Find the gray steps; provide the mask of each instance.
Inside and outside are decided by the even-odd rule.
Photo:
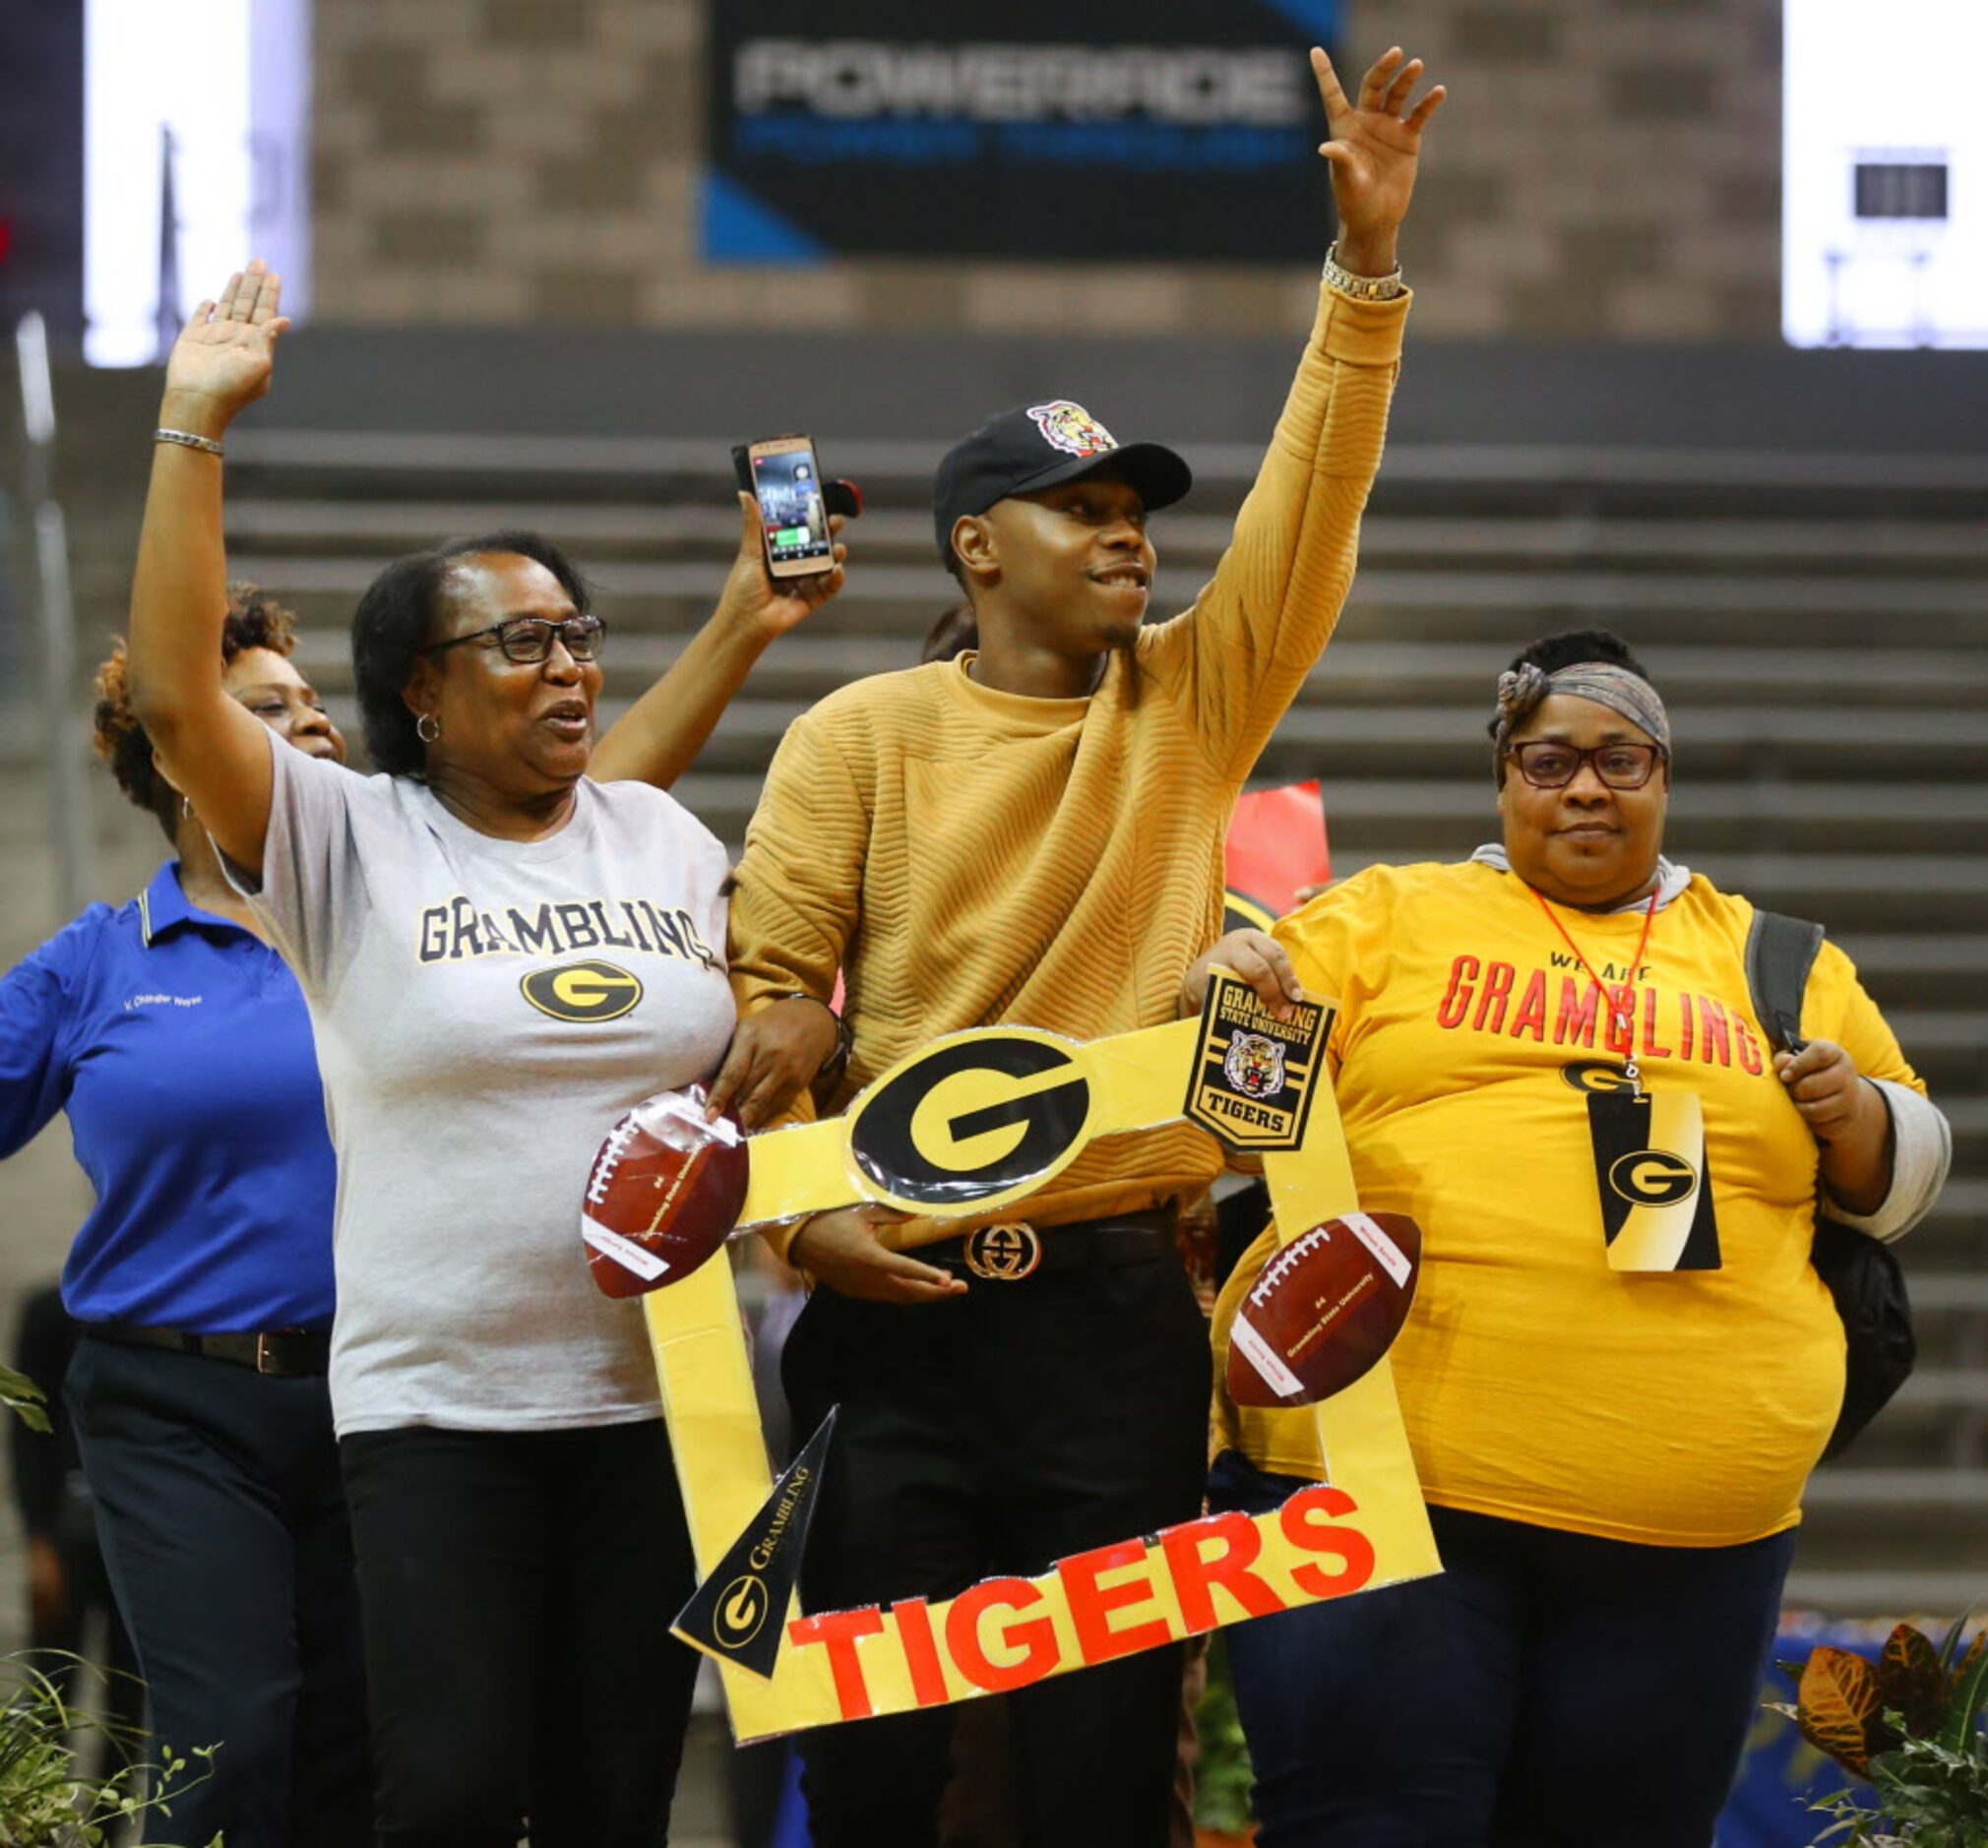
[[[1956,1172],[1963,1175],[1988,1173],[1988,1097],[1962,1094],[1942,1101],[1955,1137]],[[1984,1254],[1984,1269],[1988,1269],[1988,1254]]]
[[[1926,1499],[1901,1481],[1899,1498],[1887,1509],[1878,1501],[1861,1507],[1825,1500],[1804,1503],[1807,1513],[1797,1551],[1797,1570],[1805,1572],[1910,1571],[1927,1575],[1970,1571],[1976,1574],[1975,1588],[1966,1599],[1951,1607],[1950,1618],[1979,1600],[1982,1578],[1988,1578],[1988,1523],[1979,1508],[1947,1500],[1930,1484],[1944,1480],[1947,1470],[1896,1470],[1898,1477],[1922,1476],[1929,1486]],[[1846,1464],[1841,1471],[1820,1471],[1811,1486],[1817,1490],[1833,1474],[1848,1473]]]
[[[1889,1513],[1904,1499],[1916,1496],[1927,1509],[1962,1512],[1988,1520],[1988,1469],[1956,1470],[1933,1477],[1922,1471],[1857,1467],[1847,1461],[1841,1466],[1823,1469],[1814,1479],[1807,1499],[1809,1508]]]
[[[1980,1598],[1980,1571],[1878,1567],[1819,1568],[1811,1570],[1803,1564],[1803,1546],[1798,1546],[1796,1565],[1787,1581],[1783,1599],[1788,1606],[1826,1610],[1847,1616],[1925,1616],[1938,1632],[1957,1613],[1974,1608]]]
[[[1844,513],[1868,517],[1874,504],[1975,504],[1988,490],[1988,464],[1978,456],[1868,454],[1856,450],[1744,451],[1720,448],[1417,443],[1391,443],[1376,494],[1433,504],[1488,503],[1503,513],[1521,512],[1531,502],[1598,517],[1620,506],[1700,514],[1817,510],[1840,496]],[[259,480],[262,470],[279,471],[304,493],[318,480],[372,485],[392,476],[406,490],[431,481],[440,493],[461,493],[466,482],[525,484],[541,499],[559,482],[643,479],[691,489],[729,482],[728,436],[518,434],[278,427],[260,423],[233,432],[229,446],[236,479]],[[934,439],[872,439],[824,433],[829,466],[861,480],[873,496],[923,499],[946,442]],[[1241,493],[1258,472],[1264,444],[1183,442],[1202,493]]]
[[[1693,647],[1661,644],[1644,650],[1673,706],[1684,708],[1804,702],[1838,703],[1853,688],[1861,706],[1968,708],[1988,705],[1988,650],[1942,649]],[[1486,691],[1511,653],[1510,644],[1399,643],[1340,637],[1330,646],[1299,698],[1305,707],[1451,707],[1479,716],[1490,708]],[[854,589],[763,654],[750,683],[755,694],[811,703],[823,686],[903,666],[916,659],[914,647],[875,632],[860,591]],[[672,604],[669,611],[642,612],[617,620],[608,656],[610,678],[619,685],[645,684],[666,669],[709,610],[694,610],[691,628],[663,627],[662,618],[686,607]],[[300,656],[322,688],[337,688],[349,682],[349,603],[341,610],[330,594],[308,600],[311,617],[300,634]],[[302,607],[279,573],[271,572],[266,584],[284,600]]]
[[[1988,536],[1970,523],[1889,521],[1752,521],[1494,518],[1435,515],[1418,517],[1378,513],[1362,524],[1362,562],[1371,567],[1415,560],[1461,563],[1598,562],[1662,570],[1699,568],[1710,563],[1781,573],[1792,563],[1812,572],[1824,565],[1858,566],[1889,578],[1911,572],[1988,571]],[[434,502],[235,497],[228,504],[230,543],[263,551],[315,549],[310,542],[381,555],[422,548],[443,534],[515,526],[542,527],[563,545],[641,554],[681,546],[726,553],[737,540],[737,517],[720,496],[709,502],[660,504],[651,501],[465,499]],[[925,559],[934,544],[930,518],[921,506],[872,506],[848,531],[866,557]],[[1223,513],[1167,511],[1155,518],[1153,531],[1163,557],[1212,561],[1229,542],[1234,508]]]
[[[1871,710],[1853,708],[1673,708],[1673,732],[1688,743],[1691,775],[1708,782],[1736,776],[1841,781],[1883,765],[1891,776],[1941,784],[1971,784],[1988,775],[1988,711]],[[1472,708],[1409,706],[1368,709],[1330,708],[1309,704],[1293,706],[1255,779],[1274,782],[1291,774],[1392,782],[1443,775],[1488,792],[1490,769],[1484,710]],[[708,751],[728,768],[763,762],[786,726],[810,702],[800,698],[767,699],[753,682],[733,705]],[[617,677],[604,712],[618,709],[616,699],[631,699],[642,683]]]
[[[1805,626],[1849,618],[1866,626],[1882,623],[1932,644],[1948,633],[1988,639],[1988,615],[1980,584],[1967,578],[1858,578],[1839,574],[1749,576],[1708,572],[1658,574],[1591,571],[1477,570],[1441,572],[1367,564],[1358,572],[1349,605],[1371,624],[1384,615],[1438,617],[1427,632],[1444,634],[1444,624],[1490,629],[1490,618],[1505,621],[1508,634],[1522,640],[1553,613],[1572,613],[1584,621],[1661,630],[1675,618],[1756,621],[1772,617],[1798,617]],[[326,593],[356,597],[391,553],[281,552],[236,543],[230,555],[234,571],[291,595]],[[619,559],[596,571],[605,614],[623,600],[681,598],[708,604],[721,586],[727,566],[725,558],[659,559],[646,556]],[[934,556],[914,561],[861,564],[851,583],[866,602],[924,604],[951,583]],[[1163,578],[1154,608],[1185,607],[1198,580],[1178,570]]]
[[[1988,850],[1988,783],[1709,782],[1683,771],[1670,803],[1669,837],[1691,842],[1691,857],[1766,843],[1784,850],[1855,849],[1953,853]],[[1332,838],[1353,849],[1382,839],[1395,848],[1416,846],[1436,855],[1451,851],[1459,840],[1494,827],[1487,750],[1482,782],[1474,784],[1454,779],[1325,779],[1324,792]]]
[[[1738,635],[1798,626],[1804,647],[1848,650],[1867,647],[1873,634],[1893,634],[1908,647],[1968,651],[1988,642],[1988,587],[1953,585],[1949,608],[1910,612],[1890,592],[1874,607],[1788,609],[1771,622],[1737,602],[1684,599],[1665,609],[1650,599],[1588,602],[1572,588],[1563,596],[1473,602],[1465,583],[1389,582],[1376,572],[1355,580],[1336,642],[1450,645],[1476,650],[1484,670],[1442,690],[1445,696],[1471,699],[1519,647],[1535,636],[1573,627],[1610,626],[1657,660],[1663,646],[1718,647]],[[645,631],[687,638],[710,616],[727,568],[722,561],[609,562],[593,567],[594,606],[623,637]],[[907,661],[938,613],[959,600],[959,590],[936,563],[864,565],[822,620],[825,630],[901,640]],[[264,585],[311,623],[342,629],[383,558],[236,553],[232,575]],[[1161,566],[1153,608],[1161,616],[1185,609],[1208,575]],[[1752,684],[1755,698],[1781,697],[1772,679],[1732,683],[1703,693],[1729,701],[1735,688]],[[1959,682],[1963,701],[1979,695],[1972,679]]]

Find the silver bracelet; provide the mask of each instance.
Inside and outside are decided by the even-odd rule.
[[[1395,299],[1405,292],[1398,262],[1390,274],[1380,277],[1371,277],[1355,274],[1338,263],[1336,256],[1337,245],[1336,239],[1328,252],[1322,271],[1322,279],[1337,291],[1357,300],[1379,302]]]
[[[190,432],[167,428],[160,428],[155,431],[155,442],[174,444],[197,450],[217,457],[224,457],[224,446],[218,441]]]

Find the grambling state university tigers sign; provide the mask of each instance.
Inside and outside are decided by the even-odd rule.
[[[820,1475],[834,1466],[826,1424],[776,1486],[771,1476],[730,1264],[716,1260],[644,1300],[701,1582],[676,1632],[718,1662],[734,1734],[739,1742],[1009,1691],[1230,1624],[1436,1572],[1440,1567],[1387,1362],[1312,1412],[1326,1477],[1261,1516],[1221,1512],[1058,1561],[1033,1577],[991,1577],[945,1601],[915,1595],[850,1610],[803,1613],[793,1589]],[[1022,1203],[1097,1137],[1194,1116],[1223,1128],[1205,1091],[1225,1064],[1260,1090],[1267,1065],[1303,1072],[1322,1051],[1331,1010],[1315,1002],[1288,1060],[1252,1044],[1241,1062],[1221,1052],[1235,1037],[1292,1033],[1250,1017],[1233,976],[1213,983],[1202,1017],[1083,1044],[1028,1028],[995,1027],[947,1036],[884,1074],[843,1117],[755,1137],[744,1226],[872,1199],[929,1218],[1024,1219]],[[1288,1117],[1286,1142],[1263,1154],[1280,1243],[1359,1206],[1331,1088],[1322,1080]]]

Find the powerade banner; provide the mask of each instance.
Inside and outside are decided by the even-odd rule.
[[[809,262],[838,255],[900,254],[1010,259],[1270,261],[1315,259],[1331,226],[1330,178],[1315,151],[1326,130],[1306,51],[1317,42],[1336,54],[1339,0],[1154,0],[1133,8],[1074,8],[1064,0],[1014,0],[1000,8],[945,9],[921,0],[759,0],[710,9],[709,163],[702,202],[702,253],[709,262]]]

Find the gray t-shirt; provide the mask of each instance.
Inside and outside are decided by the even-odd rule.
[[[593,1153],[620,1114],[650,1093],[710,1077],[735,1023],[723,962],[727,862],[719,842],[666,793],[640,784],[580,782],[573,817],[557,834],[528,844],[489,838],[454,819],[421,783],[354,773],[273,741],[275,788],[260,890],[233,872],[297,976],[310,1008],[339,1172],[335,1240],[338,1304],[330,1385],[341,1434],[412,1425],[514,1430],[605,1425],[659,1416],[657,1384],[638,1303],[604,1298],[591,1281],[578,1228]]]

